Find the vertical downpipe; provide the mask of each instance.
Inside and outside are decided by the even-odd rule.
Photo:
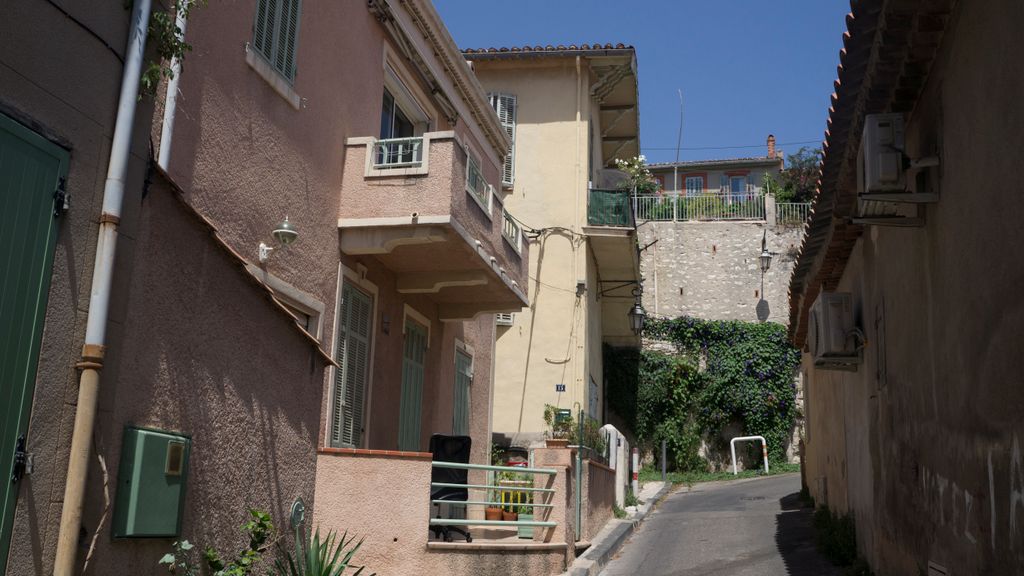
[[[152,0],[135,0],[130,22],[130,29],[103,199],[86,330],[81,362],[76,365],[81,371],[78,397],[53,574],[57,576],[71,576],[75,573],[76,555],[98,397],[99,372],[102,368],[105,350],[105,332],[109,308],[118,225],[120,217],[141,73]]]
[[[176,102],[178,95],[178,89],[181,73],[181,61],[176,57],[172,59],[170,67],[172,72],[172,76],[168,83],[162,125],[159,151],[158,156],[158,165],[166,172],[169,168],[169,163],[176,109]],[[176,25],[179,31],[177,35],[179,40],[183,40],[186,28],[187,21],[183,12],[179,11],[176,17]]]

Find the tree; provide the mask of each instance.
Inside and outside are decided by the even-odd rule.
[[[802,147],[794,154],[787,155],[787,167],[780,172],[778,182],[772,181],[769,185],[770,189],[775,193],[777,202],[810,202],[814,194],[819,174],[819,167],[821,159],[821,150],[817,148]]]

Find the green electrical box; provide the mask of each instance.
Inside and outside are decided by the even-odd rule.
[[[171,537],[179,536],[183,511],[191,440],[187,436],[173,433],[132,427],[125,427],[122,452],[118,474],[118,482],[112,529],[114,538]]]

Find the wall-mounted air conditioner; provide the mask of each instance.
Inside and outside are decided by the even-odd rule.
[[[911,159],[906,154],[904,122],[902,113],[887,113],[866,115],[857,160],[857,176],[858,202],[855,222],[865,224],[880,224],[902,226],[919,226],[923,224],[922,216],[916,205],[938,202],[937,195],[927,189],[921,176],[927,176],[922,171],[939,165],[938,157]]]
[[[852,296],[848,293],[836,293],[822,291],[811,307],[808,323],[808,347],[814,363],[818,368],[856,371],[862,359],[863,336],[861,331],[855,326]]]

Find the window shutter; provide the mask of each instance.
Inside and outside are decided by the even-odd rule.
[[[281,11],[280,26],[277,39],[278,43],[275,66],[288,80],[294,80],[295,74],[295,60],[299,22],[301,0],[279,0],[281,4]]]
[[[472,377],[472,357],[459,350],[456,355],[455,384],[453,434],[458,435],[469,435],[470,410],[470,397]]]
[[[347,284],[343,284],[340,322],[338,332],[336,359],[339,365],[335,372],[334,399],[331,429],[331,445],[336,446],[360,446],[364,424],[365,391],[368,382],[370,333],[372,324],[372,302],[369,296]]]
[[[254,28],[253,47],[262,55],[269,60],[272,56],[271,51],[271,37],[273,33],[275,4],[274,0],[259,0],[257,6],[257,12]]]
[[[502,182],[503,185],[511,186],[514,181],[515,132],[516,123],[517,101],[516,96],[505,94],[490,94],[489,98],[492,106],[495,110],[503,127],[509,136],[512,142],[505,158],[505,162],[503,167]]]
[[[406,319],[406,324],[402,372],[402,390],[400,402],[399,441],[399,450],[415,451],[420,449],[420,438],[421,414],[426,344],[426,338],[425,329],[410,319]]]

